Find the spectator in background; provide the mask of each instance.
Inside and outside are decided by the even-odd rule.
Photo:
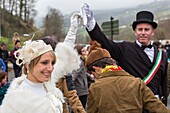
[[[154,41],[153,44],[153,45],[157,47],[157,49],[162,49],[163,51],[163,53],[164,51],[166,55],[167,50],[165,49],[165,45],[161,44],[162,43],[158,41]]]
[[[0,105],[1,105],[4,98],[5,93],[6,95],[7,90],[9,87],[10,83],[7,82],[7,73],[5,72],[0,72]]]
[[[13,34],[12,41],[14,45],[16,41],[19,40],[20,40],[20,38],[18,32],[16,32]]]
[[[170,62],[170,46],[169,41],[166,41],[165,47],[167,54],[169,62]]]
[[[161,49],[161,42],[157,41],[154,41],[153,44],[154,45],[159,49],[160,47]]]
[[[168,63],[168,96],[170,93],[170,60]]]
[[[0,71],[5,72],[6,70],[6,66],[3,60],[3,59],[0,58]]]
[[[87,71],[85,67],[85,62],[87,54],[86,48],[81,44],[77,44],[75,47],[75,48],[80,56],[80,59],[81,61],[79,69],[75,70],[71,73],[70,74],[72,75],[75,87],[77,91],[77,93],[82,104],[84,108],[85,109],[86,109],[86,105],[88,90],[88,84],[87,75]]]
[[[87,56],[87,52],[88,53],[86,46],[85,48],[85,45],[81,45],[84,47],[81,49],[81,54],[80,54],[83,59],[85,60]]]
[[[22,65],[20,66],[19,67],[16,63],[15,53],[20,47],[21,49],[21,41],[20,40],[16,40],[14,49],[10,52],[10,60],[13,65],[13,66],[15,77],[16,78],[20,76],[21,76]],[[17,55],[17,54],[16,53],[16,55]]]
[[[8,51],[6,47],[7,45],[5,43],[1,43],[0,48],[0,59],[1,57],[4,62],[6,66],[6,68],[5,72],[8,72],[8,65],[9,55]]]
[[[169,41],[166,41],[165,47],[168,58],[168,96],[170,93],[170,46]]]

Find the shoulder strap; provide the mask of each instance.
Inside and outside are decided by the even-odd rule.
[[[158,55],[156,61],[154,65],[146,77],[145,76],[143,80],[146,84],[146,85],[151,81],[158,70],[160,66],[162,57],[162,49],[159,49]]]

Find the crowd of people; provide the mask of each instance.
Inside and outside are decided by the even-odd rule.
[[[170,111],[167,107],[167,98],[169,94],[168,85],[170,78],[168,64],[168,60],[170,57],[170,44],[167,42],[164,46],[159,42],[152,42],[152,38],[158,25],[154,20],[154,16],[152,12],[148,11],[139,11],[136,15],[136,20],[132,23],[132,27],[136,40],[132,42],[123,41],[118,43],[108,39],[102,31],[94,18],[93,13],[88,4],[81,5],[81,11],[85,12],[83,14],[75,13],[70,17],[70,28],[63,42],[56,43],[51,37],[44,37],[38,40],[31,40],[25,41],[23,46],[21,46],[21,41],[17,32],[14,33],[14,37],[12,39],[14,47],[9,53],[6,48],[7,45],[3,42],[0,46],[0,62],[1,66],[0,77],[0,113],[170,113]],[[82,44],[76,44],[76,35],[81,20],[87,31],[91,39],[88,49]],[[10,84],[8,80],[8,62],[12,62],[15,76],[15,78]]]

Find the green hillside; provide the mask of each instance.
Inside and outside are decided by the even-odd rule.
[[[1,21],[1,35],[5,37],[12,38],[14,32],[17,32],[22,35],[26,33],[29,33],[35,31],[36,29],[31,22],[26,22],[17,16],[15,16],[11,15],[8,11],[0,9]]]

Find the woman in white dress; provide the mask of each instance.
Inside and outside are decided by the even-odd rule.
[[[32,41],[30,40],[25,42],[25,44],[22,48],[18,50],[16,54],[15,54],[17,59],[16,63],[19,65],[24,65],[23,72],[22,76],[15,79],[14,80],[11,84],[1,106],[0,107],[0,113],[62,113],[63,111],[63,107],[64,99],[61,91],[57,88],[50,82],[51,76],[51,74],[54,68],[54,65],[56,61],[56,57],[50,45],[46,45],[42,40]]]

